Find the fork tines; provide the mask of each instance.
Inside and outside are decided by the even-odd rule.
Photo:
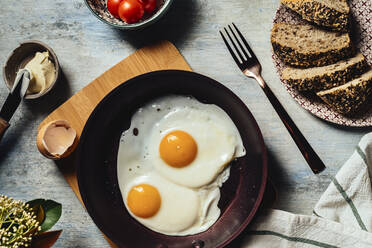
[[[224,36],[224,32],[220,29],[220,33],[227,47],[233,58],[241,70],[243,70],[248,66],[253,63],[257,63],[258,61],[254,53],[248,44],[246,40],[234,23],[231,24],[233,25],[228,25],[228,30],[225,26],[224,30],[226,34]],[[227,35],[228,38],[230,42],[229,43],[227,39],[226,36]],[[231,42],[232,46],[230,44]]]

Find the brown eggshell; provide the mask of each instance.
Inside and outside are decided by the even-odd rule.
[[[50,159],[56,160],[68,157],[75,149],[77,145],[78,141],[76,132],[66,120],[57,120],[48,123],[41,128],[38,133],[36,141],[38,149],[42,155]],[[59,153],[53,152],[53,146],[57,146],[55,145],[65,146],[63,152]],[[63,127],[67,130],[61,132],[61,127]],[[68,138],[68,132],[72,136]],[[58,133],[56,128],[60,128]]]

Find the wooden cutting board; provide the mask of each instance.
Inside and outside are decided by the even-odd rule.
[[[59,120],[67,120],[77,133],[77,139],[79,139],[85,124],[90,115],[100,101],[110,92],[120,84],[138,75],[153,71],[171,69],[186,70],[191,71],[190,67],[174,45],[168,41],[162,41],[160,43],[140,49],[111,68],[73,96],[43,120],[39,127],[38,131],[46,124],[52,121]],[[83,205],[79,191],[73,157],[64,160],[56,162],[67,181]],[[117,247],[107,238],[106,238],[112,247]]]

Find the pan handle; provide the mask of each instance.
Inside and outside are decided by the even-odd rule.
[[[6,130],[9,128],[10,124],[6,121],[0,117],[0,142]]]

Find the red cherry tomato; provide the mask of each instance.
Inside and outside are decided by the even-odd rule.
[[[144,8],[142,4],[137,0],[122,0],[122,1],[119,6],[118,12],[121,19],[126,22],[129,23],[135,23],[137,22],[143,17],[144,13]]]
[[[107,0],[107,8],[108,10],[114,17],[119,18],[118,9],[120,4],[122,0]]]
[[[157,4],[157,0],[140,0],[138,1],[142,2],[145,12],[149,14],[153,13],[156,8]]]

